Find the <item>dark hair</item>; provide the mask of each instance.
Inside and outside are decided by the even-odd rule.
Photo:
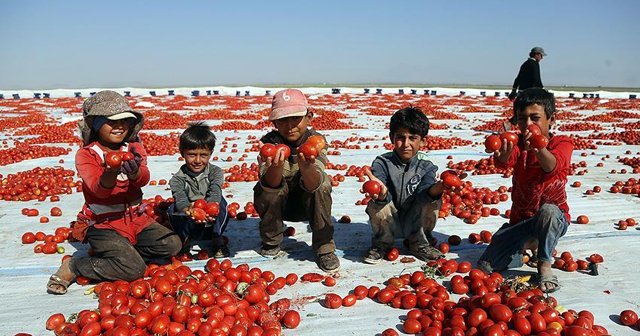
[[[418,134],[422,137],[427,136],[429,129],[429,118],[417,107],[410,106],[396,111],[390,121],[390,133],[393,134],[401,128],[406,128],[413,134]]]
[[[514,101],[514,114],[511,120],[513,124],[517,123],[517,116],[519,112],[524,110],[527,107],[535,104],[543,106],[547,119],[551,119],[552,116],[554,116],[556,111],[555,100],[553,93],[541,88],[530,88],[520,92]]]
[[[187,128],[181,135],[179,139],[179,149],[181,153],[186,150],[204,148],[213,151],[216,141],[216,137],[210,129],[210,127],[205,125],[204,122],[195,122],[197,123],[190,124]]]

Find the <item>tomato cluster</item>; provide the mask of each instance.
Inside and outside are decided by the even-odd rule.
[[[0,166],[7,165],[22,161],[44,157],[54,157],[68,154],[71,150],[71,148],[67,148],[50,146],[46,146],[30,145],[17,141],[13,143],[12,148],[4,149],[0,150]]]
[[[464,181],[456,189],[446,189],[442,196],[442,205],[439,211],[439,217],[444,218],[451,214],[463,220],[469,224],[475,224],[481,217],[496,216],[500,214],[499,209],[485,206],[491,204],[497,204],[508,200],[507,189],[504,185],[493,191],[487,188],[474,188],[470,181]]]
[[[249,268],[248,263],[234,267],[229,259],[221,261],[210,259],[203,270],[193,270],[176,259],[167,266],[148,265],[144,278],[130,282],[120,281],[98,283],[93,289],[98,298],[98,308],[94,310],[81,310],[74,320],[68,320],[60,313],[53,314],[47,319],[46,328],[58,334],[105,335],[161,334],[176,335],[280,335],[283,328],[295,329],[299,326],[301,318],[298,312],[291,309],[291,302],[287,297],[271,302],[271,296],[286,285],[292,286],[298,281],[295,274],[276,278],[271,271],[262,271],[258,268]]]
[[[8,175],[0,181],[0,197],[6,201],[25,201],[36,200],[43,201],[50,196],[65,194],[70,194],[74,191],[81,191],[81,181],[74,181],[75,171],[64,169],[63,167],[45,168],[36,167],[36,168],[26,171]]]

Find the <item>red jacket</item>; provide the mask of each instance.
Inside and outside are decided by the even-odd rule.
[[[78,220],[88,220],[89,224],[101,229],[112,229],[128,239],[131,243],[135,244],[137,234],[154,221],[151,217],[147,216],[140,206],[143,194],[141,188],[149,182],[150,176],[149,170],[146,164],[146,152],[141,143],[135,142],[124,145],[121,150],[126,151],[133,147],[142,157],[139,177],[134,181],[129,180],[125,174],[120,174],[117,178],[115,187],[111,189],[101,187],[100,178],[104,171],[104,154],[108,151],[100,146],[96,141],[82,148],[77,152],[75,160],[78,173],[83,182],[82,187],[85,203]]]
[[[542,170],[535,154],[524,150],[521,143],[515,147],[507,162],[503,164],[496,159],[496,166],[501,168],[514,167],[512,183],[512,206],[509,224],[515,224],[534,216],[543,204],[555,204],[563,211],[568,221],[570,221],[569,207],[567,203],[566,186],[571,164],[571,157],[574,146],[572,139],[566,136],[551,136],[547,148],[556,159],[556,166],[553,171],[546,173]]]

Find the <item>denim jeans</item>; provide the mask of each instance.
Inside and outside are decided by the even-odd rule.
[[[543,204],[536,214],[532,217],[513,225],[505,224],[493,235],[492,241],[480,258],[480,261],[486,261],[490,263],[492,269],[498,271],[510,268],[517,268],[523,266],[522,257],[522,251],[525,243],[532,238],[537,239],[538,243],[537,258],[542,261],[553,262],[553,252],[559,240],[566,232],[569,224],[564,214],[556,205],[548,204]]]

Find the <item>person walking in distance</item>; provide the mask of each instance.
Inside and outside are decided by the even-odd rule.
[[[521,66],[518,74],[514,81],[511,93],[507,96],[512,102],[516,97],[518,92],[532,87],[543,88],[543,85],[541,79],[539,62],[547,55],[542,47],[533,47],[529,53],[529,57]]]

